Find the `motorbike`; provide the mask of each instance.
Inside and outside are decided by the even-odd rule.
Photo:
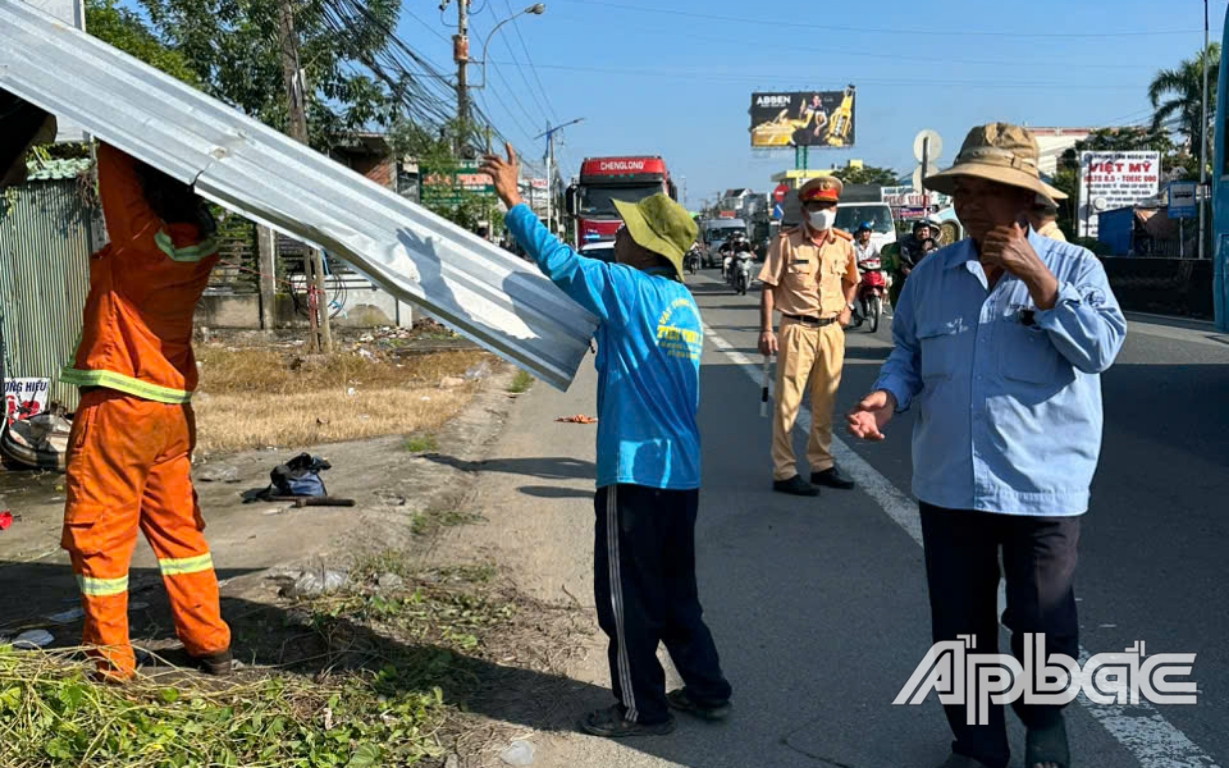
[[[754,259],[754,253],[750,251],[741,251],[734,255],[725,279],[738,295],[746,295],[751,284]]]
[[[688,273],[694,275],[698,272],[701,266],[701,254],[699,244],[692,246],[685,256],[685,268]]]
[[[859,327],[865,322],[869,321],[869,333],[877,333],[883,312],[884,298],[887,293],[887,281],[882,269],[881,260],[877,257],[859,262],[858,266],[861,273],[861,280],[859,284],[853,319],[851,323],[852,327]]]

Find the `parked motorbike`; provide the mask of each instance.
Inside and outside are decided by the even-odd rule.
[[[881,260],[877,257],[862,261],[858,265],[861,275],[851,326],[856,328],[869,320],[869,330],[872,334],[877,332],[883,312],[884,303],[887,292],[887,281],[882,269]]]

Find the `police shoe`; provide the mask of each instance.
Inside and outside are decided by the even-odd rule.
[[[816,485],[843,490],[849,490],[855,488],[855,482],[850,478],[844,474],[834,465],[831,469],[813,473],[811,477],[811,483]]]
[[[774,481],[773,488],[774,492],[806,497],[814,497],[819,495],[819,489],[799,476],[796,475],[788,480],[780,481]]]

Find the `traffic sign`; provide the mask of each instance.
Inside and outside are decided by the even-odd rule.
[[[933,130],[927,129],[922,131],[916,136],[913,145],[913,149],[915,158],[920,164],[928,156],[928,160],[932,161],[940,157],[942,152],[942,140],[939,134]],[[929,140],[929,144],[928,148],[923,145]]]
[[[1169,186],[1169,194],[1168,217],[1172,219],[1193,219],[1197,216],[1196,195],[1196,182],[1172,182]]]
[[[784,183],[780,184],[774,189],[773,196],[774,201],[779,204],[783,202],[791,190],[789,186]]]
[[[774,205],[772,211],[772,219],[778,221],[783,219],[784,213],[783,206],[779,203]]]

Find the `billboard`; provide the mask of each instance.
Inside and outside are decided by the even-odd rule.
[[[785,148],[803,146],[812,146],[830,148],[849,148],[855,145],[855,87],[851,85],[840,91],[809,91],[782,93],[752,93],[751,112],[751,147],[756,148]]]
[[[1084,152],[1080,153],[1079,221],[1078,232],[1082,237],[1097,238],[1099,214],[1106,211],[1132,206],[1159,193],[1161,157],[1157,151],[1133,151],[1121,152],[1104,151],[1100,152]]]

